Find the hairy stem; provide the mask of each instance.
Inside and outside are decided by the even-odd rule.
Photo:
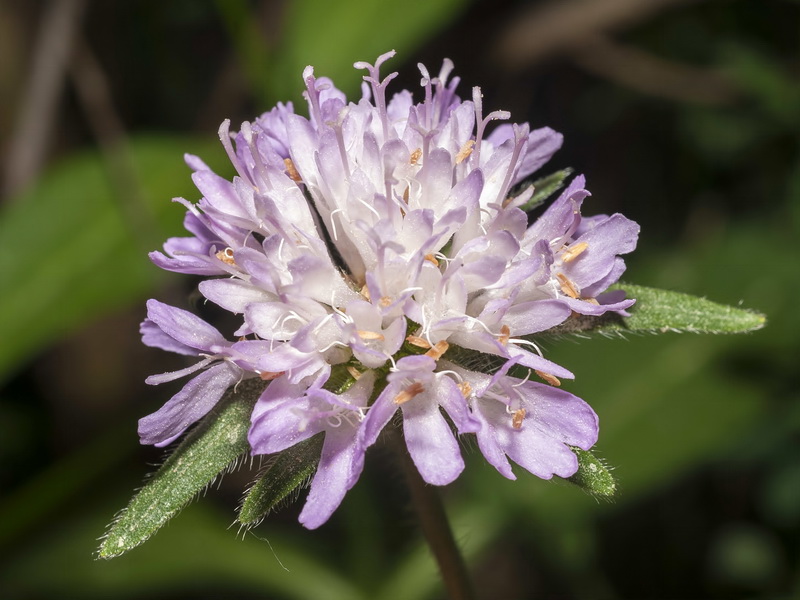
[[[435,486],[427,484],[422,478],[406,449],[400,431],[390,434],[397,454],[401,461],[406,480],[408,484],[414,509],[427,542],[437,562],[449,600],[475,600],[475,595],[468,574],[466,565],[457,545],[448,521],[441,498]]]

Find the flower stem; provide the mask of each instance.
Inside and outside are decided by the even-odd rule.
[[[402,463],[403,470],[410,490],[412,503],[426,540],[437,562],[449,600],[475,600],[475,595],[468,574],[466,565],[457,545],[448,521],[441,498],[435,487],[426,483],[422,478],[406,449],[400,431],[393,431],[391,437],[398,455]]]

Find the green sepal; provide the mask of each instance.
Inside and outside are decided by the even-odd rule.
[[[217,405],[185,438],[159,469],[151,476],[109,527],[98,552],[98,557],[106,559],[118,556],[143,543],[186,505],[219,474],[235,465],[237,460],[248,450],[247,436],[252,408],[267,384],[259,379],[249,379],[228,390]]]
[[[766,322],[766,317],[760,313],[717,303],[706,299],[678,292],[627,284],[616,284],[609,289],[621,289],[626,291],[627,297],[636,299],[636,303],[628,310],[630,317],[622,317],[615,313],[608,313],[597,317],[575,314],[561,325],[535,335],[592,334],[610,335],[614,334],[683,332],[720,334],[749,332],[762,328]]]
[[[571,450],[577,455],[579,467],[577,472],[566,480],[576,485],[592,495],[607,498],[613,497],[616,491],[616,482],[609,469],[604,463],[590,452],[572,446]]]
[[[573,169],[569,168],[564,169],[533,181],[529,186],[524,187],[523,192],[532,186],[535,190],[533,196],[524,205],[520,206],[521,210],[528,212],[536,208],[542,204],[551,196],[563,187],[565,180],[573,173]]]
[[[322,432],[279,453],[269,467],[251,487],[244,499],[237,518],[240,523],[247,526],[257,525],[262,519],[280,503],[308,481],[317,469],[324,438]]]

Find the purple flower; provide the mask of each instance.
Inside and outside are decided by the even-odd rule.
[[[597,418],[585,402],[556,387],[573,373],[545,358],[531,336],[558,325],[575,313],[594,315],[627,309],[634,301],[607,289],[625,270],[621,256],[635,248],[639,226],[620,215],[581,218],[580,208],[587,193],[581,176],[530,226],[523,209],[534,190],[511,196],[514,187],[542,167],[562,145],[562,136],[550,129],[505,123],[493,128],[491,122],[510,118],[503,110],[484,114],[480,89],[474,87],[468,100],[459,99],[449,60],[434,77],[422,65],[422,101],[416,101],[408,90],[389,95],[386,88],[396,74],[381,78],[380,67],[394,52],[355,66],[366,71],[361,98],[353,103],[327,78],[317,78],[310,66],[303,73],[309,117],[297,114],[291,104],[282,104],[231,134],[228,120],[220,127],[220,138],[238,175],[229,181],[213,173],[198,157],[186,156],[202,198],[196,205],[179,199],[188,209],[185,224],[192,236],[172,239],[150,257],[160,267],[177,272],[217,276],[200,283],[202,296],[239,317],[238,342],[228,342],[212,327],[187,313],[152,301],[142,330],[145,343],[203,359],[182,372],[149,378],[152,384],[188,373],[196,376],[163,409],[141,421],[142,442],[166,445],[211,408],[228,386],[247,376],[271,381],[254,409],[249,439],[254,454],[278,453],[318,433],[325,437],[320,463],[300,522],[312,529],[325,522],[360,476],[365,452],[396,415],[400,415],[407,449],[425,481],[441,486],[456,479],[464,467],[457,436],[474,434],[484,455],[503,475],[513,478],[508,457],[539,477],[570,476],[578,467],[570,446],[589,449],[597,438]],[[351,373],[350,387],[337,395],[330,379],[332,370]],[[523,380],[507,375],[512,366],[523,371]]]
[[[254,454],[270,454],[282,451],[321,432],[325,435],[320,461],[306,504],[299,518],[301,523],[311,529],[318,527],[326,521],[339,505],[347,492],[356,482],[363,468],[365,447],[357,437],[375,380],[375,375],[368,371],[346,391],[338,395],[321,388],[318,379],[309,386],[290,383],[286,377],[273,382],[258,401],[252,416],[253,425],[248,438]]]
[[[587,450],[597,441],[598,419],[591,407],[578,397],[551,385],[517,379],[507,375],[508,370],[515,362],[511,360],[493,376],[467,371],[453,364],[452,368],[464,377],[462,387],[467,393],[472,412],[479,425],[477,439],[480,450],[486,458],[501,474],[510,479],[516,479],[508,462],[507,457],[538,477],[549,479],[554,475],[568,477],[574,474],[578,467],[577,459],[568,446],[574,446]]]
[[[244,377],[245,371],[235,362],[230,343],[226,341],[220,332],[191,313],[150,299],[147,304],[148,317],[141,325],[142,338],[146,345],[190,356],[203,356],[202,360],[182,370],[148,377],[146,383],[154,385],[174,380],[201,371],[194,377],[158,411],[139,420],[139,432],[141,442],[161,447],[169,444],[182,434],[187,428],[210,411],[229,387]]]
[[[365,446],[371,445],[399,407],[403,415],[403,430],[409,452],[422,477],[430,484],[445,485],[453,481],[463,471],[464,465],[457,442],[440,409],[451,418],[459,434],[478,432],[478,422],[470,413],[461,390],[450,374],[442,371],[437,372],[437,361],[426,355],[402,357],[387,378],[388,384],[374,402],[364,423]]]

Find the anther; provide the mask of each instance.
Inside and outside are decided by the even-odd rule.
[[[386,308],[392,304],[392,300],[391,298],[387,296],[382,296],[379,301],[379,305],[384,308]]]
[[[423,258],[427,261],[431,262],[434,266],[438,267],[439,266],[439,262],[435,257],[433,254],[428,254]]]
[[[361,289],[360,293],[367,301],[371,301],[371,298],[369,290],[367,284],[364,284]]]
[[[367,330],[358,330],[357,333],[360,338],[367,341],[374,340],[384,340],[385,336],[380,333]]]
[[[537,370],[535,370],[536,375],[549,384],[556,387],[560,387],[561,383],[559,379],[553,375]]]
[[[521,429],[523,420],[526,415],[526,409],[521,408],[513,412],[512,421],[512,427],[517,430]]]
[[[410,161],[409,161],[411,165],[416,165],[421,157],[423,153],[421,148],[416,148],[412,153],[410,157]]]
[[[475,144],[475,140],[468,140],[461,149],[460,149],[455,158],[455,164],[459,164],[471,155]]]
[[[259,372],[259,376],[261,380],[266,381],[271,381],[279,377],[285,373],[283,372],[274,372],[262,371],[264,372]]]
[[[358,371],[355,367],[349,365],[345,368],[351,376],[356,380],[357,380],[361,377],[362,373]]]
[[[510,328],[505,324],[501,326],[500,335],[498,341],[504,346],[506,346],[509,340],[510,336]]]
[[[302,178],[296,168],[291,158],[285,158],[284,161],[286,168],[287,175],[294,181],[298,183],[302,183]]]
[[[407,342],[412,345],[420,348],[427,349],[431,348],[431,344],[424,338],[412,335],[408,335],[406,339]]]
[[[448,342],[441,340],[435,344],[432,348],[425,353],[424,355],[437,360],[448,350],[449,346]]]
[[[228,247],[223,250],[219,251],[215,254],[216,258],[225,263],[232,266],[235,266],[234,253],[233,248]]]
[[[574,284],[562,273],[558,273],[556,276],[559,281],[562,292],[569,297],[574,299],[578,299],[579,295],[576,289]]]
[[[588,242],[581,242],[574,245],[569,246],[562,254],[562,262],[567,263],[571,262],[574,260],[588,248]]]
[[[457,386],[461,393],[464,398],[469,398],[472,393],[472,388],[468,381],[463,381],[459,383],[458,382]]]
[[[394,403],[399,405],[403,404],[418,395],[424,392],[425,388],[421,382],[415,382],[401,391],[394,399]]]

